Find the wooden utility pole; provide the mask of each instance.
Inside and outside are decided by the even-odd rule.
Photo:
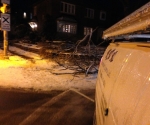
[[[4,30],[3,32],[4,42],[3,40],[4,44],[3,48],[4,46],[4,56],[7,57],[8,56],[7,52],[8,48],[8,32]]]

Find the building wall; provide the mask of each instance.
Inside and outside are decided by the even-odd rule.
[[[88,2],[84,0],[77,1],[69,0],[62,0],[62,1],[67,3],[74,4],[76,8],[75,11],[76,9],[74,16],[73,14],[69,14],[60,12],[61,0],[44,0],[38,4],[34,6],[34,9],[37,11],[33,14],[36,15],[38,19],[38,29],[41,33],[44,23],[44,17],[47,13],[51,18],[51,19],[55,20],[55,28],[57,25],[57,19],[61,17],[65,17],[70,18],[76,21],[77,25],[77,33],[73,35],[75,35],[79,38],[83,38],[84,36],[84,27],[92,27],[94,30],[96,27],[100,27],[100,29],[104,29],[102,28],[105,27],[106,24],[104,23],[107,21],[101,20],[100,19],[100,12],[101,10],[99,6],[92,5],[92,1]],[[86,15],[86,8],[89,8],[94,10],[94,18],[87,18]],[[98,37],[99,35],[97,34],[101,31],[97,31],[96,34],[95,40],[96,40],[100,39]],[[70,34],[66,33],[63,35],[70,36]],[[64,34],[63,33],[61,34],[62,35]]]
[[[47,14],[51,15],[52,13],[52,9],[51,5],[52,7],[51,0],[44,0],[38,4],[34,6],[34,16],[37,16],[38,28],[39,31],[42,31],[42,26],[44,22],[43,23],[44,19],[44,16]]]

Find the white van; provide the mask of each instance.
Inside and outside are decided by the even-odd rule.
[[[145,44],[141,43],[111,43],[107,49],[106,50],[100,63],[99,71],[98,76],[96,87],[96,121],[97,125],[150,125],[150,45],[149,43]]]
[[[96,98],[95,96],[96,104],[96,108],[95,113],[96,119],[95,121],[96,125],[150,125],[150,43],[141,41],[142,42],[132,41],[133,42],[127,41],[121,41],[119,42],[112,42],[107,48],[100,62],[100,64],[97,81],[96,86]],[[146,29],[145,27],[150,25],[150,2],[144,6],[118,23],[108,29],[104,33],[103,38],[121,38],[126,37],[131,38],[130,34],[136,31],[140,31]],[[131,36],[134,38],[144,38],[150,39],[150,34],[135,34]],[[138,17],[138,13],[142,13],[140,17]],[[139,18],[142,20],[141,22],[138,22]],[[146,25],[142,22],[143,21],[147,23]],[[132,24],[130,25],[124,25],[126,24]]]

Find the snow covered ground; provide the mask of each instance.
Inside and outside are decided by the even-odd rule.
[[[40,91],[58,90],[62,90],[71,88],[80,89],[95,89],[95,85],[97,76],[97,74],[91,74],[87,76],[83,74],[78,74],[76,75],[70,74],[76,71],[65,69],[53,61],[51,60],[47,60],[40,58],[38,54],[26,52],[17,48],[12,47],[9,49],[13,50],[18,51],[21,53],[27,54],[28,56],[35,57],[35,59],[31,61],[29,60],[24,59],[18,56],[15,56],[11,54],[9,54],[9,59],[6,59],[0,58],[0,87],[11,88],[18,88],[29,89],[37,91],[42,90]],[[0,55],[2,55],[3,51],[1,49],[0,51]],[[57,74],[60,73],[59,75]]]

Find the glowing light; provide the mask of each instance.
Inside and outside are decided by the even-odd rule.
[[[126,59],[125,62],[128,62],[128,59]]]
[[[32,30],[37,30],[37,26],[38,27],[36,22],[29,22],[30,27],[31,25]]]
[[[26,12],[23,13],[23,14],[24,19],[25,18],[27,17]]]
[[[25,66],[27,65],[27,60],[25,60],[17,56],[10,56],[9,59],[2,59],[1,57],[0,62],[0,68],[12,67],[16,67]]]
[[[5,13],[6,8],[7,4],[3,4],[3,5],[0,9],[2,13]]]

